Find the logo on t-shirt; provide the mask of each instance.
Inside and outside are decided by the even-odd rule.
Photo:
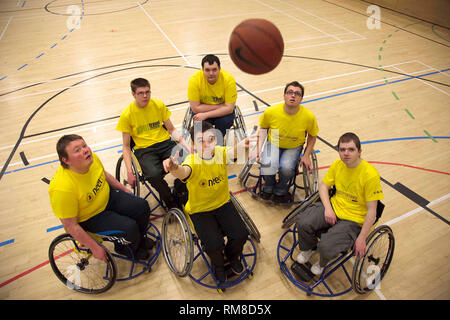
[[[93,201],[94,197],[94,196],[90,191],[89,193],[88,191],[86,199],[88,203],[89,202]]]

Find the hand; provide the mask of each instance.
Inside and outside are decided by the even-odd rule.
[[[96,247],[91,248],[91,251],[94,257],[95,258],[100,260],[106,263],[107,263],[107,259],[105,250],[100,246],[98,245],[94,246]]]
[[[132,188],[136,186],[136,179],[135,175],[132,172],[127,174],[127,181],[128,183]],[[127,192],[129,192],[128,190]]]
[[[203,121],[207,119],[208,119],[208,117],[206,113],[198,113],[194,115],[193,120],[196,121]]]
[[[308,171],[311,171],[311,163],[309,155],[308,157],[303,156],[301,159],[301,164],[305,164],[306,167]]]
[[[324,214],[325,216],[325,220],[328,224],[333,225],[337,222],[337,218],[336,215],[332,209],[330,210],[325,209]]]
[[[360,235],[359,235],[355,242],[354,247],[355,256],[358,256],[362,259],[366,251],[366,239]]]
[[[173,171],[177,169],[179,165],[175,162],[175,160],[178,156],[178,152],[175,157],[175,159],[171,156],[163,161],[163,165],[165,172],[169,172]]]

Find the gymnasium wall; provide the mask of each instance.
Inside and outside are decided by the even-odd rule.
[[[450,0],[371,0],[365,2],[378,5],[378,6],[394,10],[429,22],[438,25],[448,28],[450,28]]]

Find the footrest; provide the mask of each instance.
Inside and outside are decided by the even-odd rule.
[[[311,265],[309,262],[305,264],[300,264],[294,261],[292,265],[291,264],[291,269],[295,276],[301,281],[305,282],[309,282],[313,279],[315,275],[310,271]]]

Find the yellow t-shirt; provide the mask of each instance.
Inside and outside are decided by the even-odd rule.
[[[380,183],[380,177],[378,172],[375,167],[363,159],[356,168],[348,168],[342,160],[337,159],[330,167],[323,181],[329,187],[336,186],[336,195],[331,198],[331,202],[334,211],[339,219],[354,221],[362,225],[367,213],[367,202],[371,201],[380,200],[384,198]]]
[[[86,174],[80,174],[68,169],[66,169],[61,166],[58,168],[49,185],[49,193],[51,205],[55,216],[61,219],[77,217],[77,222],[82,222],[87,220],[101,212],[105,209],[109,200],[110,188],[107,182],[103,165],[96,154],[92,153],[93,157],[93,162]]]
[[[261,116],[259,120],[259,124],[260,128],[269,128],[268,138],[271,143],[279,147],[288,149],[297,147],[304,144],[307,133],[312,136],[317,136],[319,129],[315,116],[312,112],[301,105],[298,112],[291,116],[284,111],[284,102],[267,108]]]
[[[189,81],[188,88],[188,99],[192,101],[198,101],[204,104],[211,104],[234,103],[237,99],[237,91],[234,77],[228,72],[220,68],[219,78],[214,85],[209,84],[203,73],[203,70],[199,70],[192,75]]]
[[[145,148],[157,143],[170,139],[170,135],[167,130],[163,127],[164,122],[168,120],[171,114],[171,113],[163,102],[157,99],[151,98],[147,106],[140,108],[136,105],[134,101],[127,107],[122,112],[117,125],[116,130],[130,133],[135,143],[135,149]]]
[[[182,165],[188,165],[192,170],[190,175],[186,180],[188,192],[188,200],[185,207],[185,211],[190,214],[211,211],[220,207],[230,200],[227,171],[227,148],[216,145],[213,158],[209,159],[202,159],[197,153],[191,154],[186,158]]]

